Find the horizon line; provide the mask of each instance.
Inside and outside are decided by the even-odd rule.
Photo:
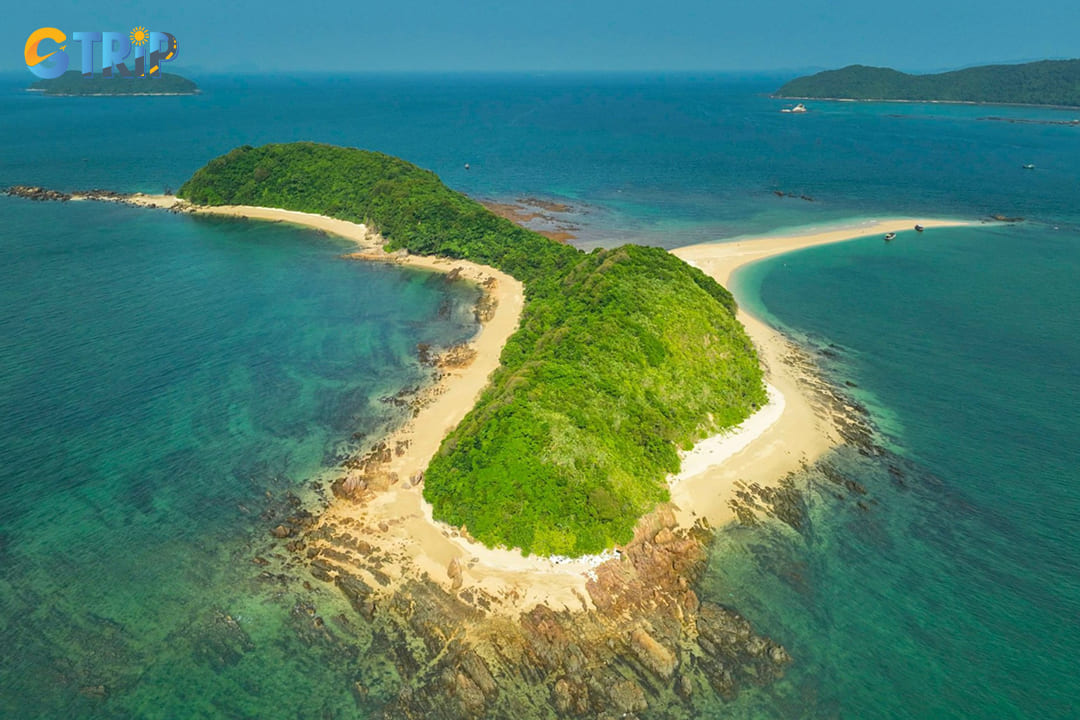
[[[1047,61],[1064,61],[1080,59],[1075,57],[1042,57],[1044,58],[982,61],[957,66],[915,69],[905,69],[884,65],[870,65],[857,61],[835,66],[810,65],[801,67],[732,69],[728,68],[569,68],[547,69],[459,69],[391,68],[344,70],[330,72],[314,69],[295,69],[291,70],[246,68],[211,70],[197,63],[190,68],[176,67],[174,74],[185,71],[209,77],[223,76],[236,77],[307,77],[311,76],[332,77],[395,75],[456,76],[500,75],[504,76],[521,75],[539,76],[548,75],[700,75],[729,76],[767,76],[814,73],[858,65],[896,70],[910,74],[933,74],[987,66],[1024,64]],[[16,68],[0,69],[0,75],[23,75],[28,69]]]

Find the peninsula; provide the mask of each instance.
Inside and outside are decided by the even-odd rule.
[[[1067,60],[1049,60],[1022,64],[982,66],[935,74],[918,75],[908,74],[893,69],[855,65],[798,78],[787,83],[774,93],[774,97],[790,99],[838,99],[948,102],[1038,105],[1080,107],[1080,59]]]
[[[191,95],[196,94],[200,91],[193,81],[175,74],[162,73],[160,77],[144,78],[106,78],[99,74],[86,78],[78,71],[67,71],[58,78],[38,80],[29,86],[28,90],[52,96],[136,96],[159,95]]]

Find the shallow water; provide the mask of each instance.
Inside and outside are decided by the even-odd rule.
[[[849,392],[870,408],[892,453],[872,460],[850,451],[837,452],[828,462],[868,488],[867,496],[835,500],[836,487],[813,474],[811,526],[800,535],[774,524],[763,530],[730,529],[720,536],[705,589],[732,602],[788,643],[797,660],[786,682],[754,697],[763,716],[781,715],[809,702],[815,716],[872,717],[1075,717],[1080,689],[1074,656],[1080,633],[1074,620],[1080,610],[1080,568],[1077,419],[1068,409],[1080,402],[1080,349],[1068,309],[1080,303],[1069,258],[1076,255],[1075,238],[1036,227],[993,229],[975,227],[902,234],[888,247],[877,238],[809,250],[747,268],[735,284],[764,305],[774,322],[822,349],[821,362],[836,381],[856,384]]]
[[[851,497],[817,477],[809,495],[811,524],[800,534],[775,524],[720,533],[701,595],[735,607],[790,649],[795,661],[783,683],[744,694],[721,710],[742,717],[1071,717],[1077,714],[1078,517],[1076,274],[1080,266],[1078,129],[980,120],[987,115],[1068,120],[1067,110],[815,102],[806,116],[781,115],[767,85],[727,78],[401,77],[205,80],[202,95],[188,98],[45,98],[20,92],[28,78],[0,79],[0,183],[155,192],[177,185],[211,157],[240,144],[307,139],[368,147],[403,156],[440,173],[453,187],[484,197],[542,196],[573,203],[580,245],[635,241],[671,246],[878,214],[978,217],[991,213],[1029,217],[1026,224],[901,234],[889,247],[876,238],[786,256],[743,272],[738,281],[755,308],[817,348],[828,372],[870,408],[893,455],[873,460],[843,451],[832,462],[867,488],[866,498]],[[366,716],[398,685],[381,640],[332,622],[343,604],[332,590],[313,596],[334,640],[309,632],[306,590],[251,563],[269,545],[267,530],[296,509],[286,493],[314,494],[305,481],[398,417],[380,398],[422,381],[415,343],[447,343],[469,336],[471,291],[421,273],[341,261],[342,243],[288,226],[198,218],[92,203],[42,204],[0,197],[0,488],[0,562],[1,714],[12,717]]]
[[[106,686],[110,711],[174,718],[180,708],[263,714],[328,685],[335,705],[347,691],[337,670],[311,668],[315,659],[286,626],[294,597],[279,589],[269,593],[252,561],[275,523],[295,510],[286,494],[311,495],[305,483],[400,419],[400,411],[379,399],[427,380],[416,358],[416,343],[452,344],[474,333],[470,310],[476,291],[435,274],[337,259],[350,245],[290,226],[198,218],[95,203],[40,204],[4,199],[3,254],[9,258],[0,290],[0,452],[3,493],[0,603],[5,643],[3,715],[60,715],[98,708],[92,687]],[[226,653],[205,649],[230,614],[248,639]],[[240,691],[232,685],[262,677],[258,690]]]

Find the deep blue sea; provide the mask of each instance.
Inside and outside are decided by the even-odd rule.
[[[197,78],[204,91],[195,97],[47,98],[21,91],[31,77],[0,77],[0,183],[155,192],[178,186],[205,161],[238,145],[303,139],[357,146],[398,155],[437,172],[454,188],[484,199],[536,197],[570,204],[580,246],[633,242],[670,247],[888,214],[981,219],[996,213],[1026,221],[903,234],[888,246],[875,237],[788,255],[744,269],[733,282],[743,302],[803,343],[829,376],[869,409],[887,453],[872,458],[843,448],[826,459],[867,488],[857,502],[811,472],[804,480],[810,522],[797,531],[779,523],[720,531],[699,593],[736,608],[795,658],[784,680],[701,710],[702,715],[747,718],[1071,718],[1080,716],[1080,270],[1080,128],[1046,123],[1080,118],[1080,110],[916,104],[811,103],[807,115],[780,114],[784,103],[765,96],[781,82],[733,77],[557,76],[366,76],[331,78]],[[350,692],[356,666],[303,644],[289,626],[296,597],[267,591],[249,551],[276,521],[312,498],[318,477],[400,417],[387,396],[426,381],[416,344],[450,344],[471,336],[474,290],[422,272],[342,261],[343,242],[298,228],[86,203],[42,203],[0,198],[0,717],[367,717]],[[248,639],[240,650],[213,645],[222,623],[236,621]]]

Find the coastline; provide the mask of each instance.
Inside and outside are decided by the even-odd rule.
[[[122,199],[133,204],[185,212],[291,223],[341,236],[356,243],[360,249],[345,258],[390,262],[446,273],[453,272],[486,288],[494,307],[469,345],[465,361],[440,364],[442,375],[416,400],[414,417],[377,443],[368,457],[352,465],[336,484],[335,497],[305,536],[331,577],[357,575],[372,588],[391,593],[416,580],[430,580],[449,592],[473,599],[469,604],[486,612],[513,617],[535,606],[574,611],[596,609],[588,589],[598,573],[620,565],[620,552],[574,558],[523,556],[513,549],[490,549],[471,539],[466,531],[432,519],[432,507],[422,497],[422,473],[447,433],[470,411],[498,364],[502,347],[518,326],[524,302],[522,284],[502,272],[469,262],[382,251],[383,238],[358,224],[309,213],[253,206],[192,207],[172,196],[138,194]],[[660,516],[675,529],[722,525],[736,519],[732,502],[739,483],[772,486],[843,441],[841,430],[809,390],[821,381],[803,364],[792,361],[797,350],[783,335],[740,307],[738,316],[758,350],[771,400],[739,426],[701,441],[684,455],[684,469],[668,479],[672,502],[638,521],[638,529],[651,528]],[[726,285],[736,269],[764,259],[810,247],[911,228],[917,221],[928,229],[974,224],[963,221],[890,217],[867,219],[851,224],[677,248],[671,252]]]
[[[784,100],[871,103],[941,104],[952,105],[995,106],[1025,108],[1035,108],[1076,111],[1080,110],[1080,106],[1073,105],[993,102],[989,101],[910,99],[863,98],[771,95],[770,99]]]
[[[580,228],[572,220],[573,207],[564,203],[533,197],[521,197],[514,199],[498,200],[490,199],[480,200],[481,204],[495,214],[536,232],[558,243],[569,243],[575,239]]]
[[[792,361],[799,351],[790,340],[761,319],[746,311],[740,297],[740,304],[737,317],[746,329],[766,370],[766,381],[782,399],[783,411],[748,444],[685,478],[671,488],[672,503],[679,508],[677,518],[681,525],[692,524],[702,517],[714,526],[731,522],[736,516],[732,503],[739,482],[773,487],[787,475],[816,460],[842,441],[841,428],[814,399],[812,389],[822,381],[802,364]],[[735,271],[762,260],[808,248],[910,229],[918,222],[928,229],[973,225],[970,221],[889,217],[865,219],[851,224],[798,229],[786,234],[756,236],[725,242],[697,244],[674,249],[672,253],[701,270],[727,288]]]
[[[382,251],[383,239],[363,226],[312,214],[257,207],[193,207],[170,196],[124,195],[101,190],[67,195],[39,188],[23,188],[32,200],[94,199],[192,213],[292,223],[353,240],[357,251],[341,253],[342,259],[372,260],[421,267],[478,283],[484,292],[475,309],[481,328],[470,344],[453,346],[437,356],[420,347],[420,361],[434,369],[436,381],[420,392],[401,391],[392,400],[412,411],[412,419],[376,441],[366,454],[349,457],[331,477],[319,473],[308,508],[290,492],[235,558],[253,563],[250,580],[293,605],[288,622],[305,644],[330,649],[352,668],[346,682],[358,703],[375,702],[388,716],[448,718],[549,714],[551,707],[561,716],[631,717],[651,708],[681,708],[686,717],[700,714],[700,698],[734,698],[742,688],[770,683],[783,676],[793,657],[777,640],[756,632],[752,622],[717,598],[699,597],[715,534],[710,528],[732,518],[752,524],[765,514],[780,518],[786,495],[768,486],[784,486],[786,473],[842,442],[867,442],[850,401],[824,381],[807,357],[778,333],[743,311],[739,313],[766,369],[767,403],[738,426],[701,441],[683,455],[682,472],[667,478],[673,499],[638,520],[632,541],[609,554],[563,562],[556,558],[523,557],[516,551],[487,549],[472,541],[465,530],[434,522],[422,495],[422,471],[448,431],[471,410],[498,364],[503,344],[516,329],[525,303],[520,284],[478,264]],[[913,226],[914,220],[889,219],[683,248],[673,252],[726,283],[735,269],[784,252]],[[240,615],[218,613],[212,619],[211,652],[230,652],[240,630]],[[931,227],[965,223],[923,222]]]
[[[256,206],[192,206],[173,196],[138,194],[116,199],[136,205],[203,215],[213,215],[290,223],[337,235],[357,243],[359,252],[343,256],[349,259],[379,261],[447,273],[458,270],[458,276],[485,287],[495,305],[490,317],[467,345],[473,356],[467,363],[445,369],[435,383],[421,392],[414,417],[375,445],[393,449],[388,460],[370,469],[363,466],[349,469],[339,486],[358,488],[335,500],[320,516],[309,537],[326,536],[317,546],[333,555],[342,552],[334,540],[337,532],[350,532],[363,539],[366,555],[380,556],[377,567],[347,567],[373,586],[393,590],[409,580],[425,576],[454,592],[465,586],[474,590],[491,610],[503,609],[512,614],[523,604],[573,609],[587,608],[586,585],[594,568],[614,556],[610,553],[573,559],[524,556],[513,550],[488,548],[468,538],[467,533],[432,518],[432,506],[424,500],[417,474],[422,472],[448,432],[471,410],[493,371],[498,367],[502,347],[518,326],[525,299],[521,282],[495,269],[471,262],[383,251],[384,240],[365,226],[316,214]],[[89,199],[75,194],[71,200]],[[494,278],[494,287],[484,285]]]

